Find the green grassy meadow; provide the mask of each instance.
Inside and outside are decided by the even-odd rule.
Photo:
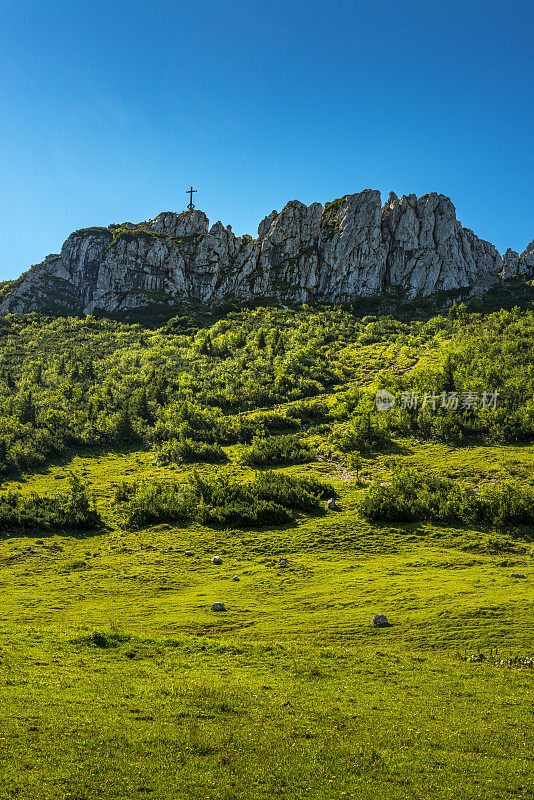
[[[408,324],[373,317],[360,321],[340,312],[258,310],[183,333],[183,320],[157,331],[105,321],[6,319],[0,344],[0,464],[3,495],[50,497],[64,490],[72,474],[82,481],[103,522],[94,530],[3,528],[0,540],[0,800],[261,800],[269,798],[443,799],[534,798],[534,534],[530,526],[370,522],[358,508],[372,481],[388,485],[399,466],[456,480],[476,490],[507,480],[534,487],[531,420],[524,408],[534,374],[529,351],[531,316],[508,312],[468,323],[453,317]],[[115,492],[125,483],[185,485],[193,472],[206,481],[221,473],[246,484],[257,474],[241,457],[251,443],[296,431],[312,456],[303,463],[277,463],[273,469],[294,477],[321,479],[335,487],[338,508],[299,513],[287,524],[259,526],[166,522],[126,528]],[[360,413],[370,415],[366,397],[378,385],[401,388],[443,387],[451,380],[447,352],[456,358],[453,373],[456,388],[495,386],[502,376],[505,411],[496,415],[463,416],[463,439],[454,428],[433,429],[425,416],[392,418],[383,447],[362,449],[358,471],[336,438]],[[160,443],[198,440],[223,446],[225,463],[162,463]],[[388,616],[390,627],[372,627],[377,612]],[[278,413],[280,428],[264,428],[273,422],[263,411]],[[212,602],[225,602],[227,612],[211,612]],[[384,429],[380,412],[373,412],[373,426]],[[480,328],[479,351],[470,352]],[[485,364],[479,356],[498,347]],[[335,461],[320,456],[332,448]]]
[[[514,472],[532,480],[532,453],[530,447],[452,448],[440,444],[399,441],[396,455],[380,454],[363,460],[360,484],[334,464],[317,462],[285,468],[289,473],[326,475],[338,491],[340,511],[323,511],[278,529],[222,529],[162,524],[127,532],[118,525],[112,494],[123,478],[182,480],[192,467],[156,467],[151,451],[131,449],[68,454],[43,469],[11,481],[24,492],[52,493],[70,471],[84,478],[105,521],[105,530],[91,535],[34,534],[7,538],[0,542],[1,705],[0,796],[24,798],[156,798],[369,797],[531,797],[534,789],[532,669],[469,661],[478,651],[504,659],[531,654],[534,629],[532,578],[533,543],[528,534],[421,525],[373,526],[358,516],[357,501],[369,478],[385,479],[399,458],[478,483]],[[238,448],[229,448],[230,470],[245,479],[253,474],[235,461]],[[373,613],[385,613],[392,624],[382,630],[371,626]],[[224,601],[229,611],[218,614],[209,611],[213,601]],[[222,566],[210,563],[213,554],[221,554]],[[511,573],[525,573],[528,579],[511,579]],[[199,471],[209,473],[219,467],[204,465]]]

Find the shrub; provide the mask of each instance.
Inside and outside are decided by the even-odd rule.
[[[270,471],[257,474],[251,486],[257,497],[264,500],[268,499],[288,508],[303,510],[311,510],[318,507],[318,501],[334,495],[335,491],[331,485],[323,483],[314,478],[293,478],[283,473]]]
[[[477,499],[473,492],[466,487],[451,480],[425,475],[412,470],[400,469],[393,474],[391,484],[386,486],[374,482],[360,504],[360,509],[364,516],[377,520],[390,521],[417,521],[421,520],[452,521],[468,518],[472,519],[476,518],[476,507]]]
[[[485,520],[498,526],[510,524],[521,524],[534,525],[534,489],[516,482],[507,481],[495,486],[486,488],[481,492],[480,499],[483,506]]]
[[[354,451],[365,452],[377,451],[386,449],[391,443],[391,439],[390,435],[373,421],[370,414],[364,414],[356,416],[349,426],[339,431],[335,431],[331,434],[330,439],[334,445],[343,452],[350,452]]]
[[[288,409],[287,414],[303,422],[314,422],[316,423],[323,422],[329,418],[329,406],[325,401],[316,400],[312,401],[302,401],[297,403]]]
[[[156,451],[155,462],[161,465],[167,465],[172,463],[215,462],[222,461],[226,459],[225,453],[219,445],[213,445],[187,438],[180,438],[180,440],[172,439],[159,445]]]
[[[255,414],[251,421],[255,423],[258,427],[263,426],[265,430],[272,431],[295,430],[299,428],[299,421],[294,417],[279,411],[272,411]]]
[[[151,522],[162,522],[185,521],[193,516],[193,498],[190,493],[175,484],[152,483],[144,484],[133,484],[130,490],[123,491],[124,495],[129,496],[122,509],[125,525],[129,528],[138,528]]]
[[[313,451],[310,445],[303,443],[300,436],[286,435],[273,437],[266,439],[255,438],[250,448],[244,452],[241,458],[243,464],[251,466],[263,466],[282,463],[287,464],[305,463],[313,458]]]
[[[11,491],[0,496],[0,529],[74,529],[91,529],[102,525],[102,520],[96,509],[90,504],[85,487],[81,483],[74,475],[70,480],[70,485],[67,492],[48,497],[44,497],[33,493],[27,496]]]
[[[150,522],[181,521],[193,520],[205,524],[224,524],[253,525],[278,524],[291,521],[295,512],[318,510],[320,499],[334,494],[333,488],[314,479],[303,479],[272,472],[257,474],[252,482],[238,482],[233,480],[224,472],[213,478],[204,478],[194,471],[185,485],[154,483],[119,487],[116,492],[117,502],[121,503],[121,512],[126,526],[132,528],[139,527]]]
[[[418,521],[427,520],[439,522],[486,523],[496,525],[517,524],[534,525],[534,489],[509,481],[494,487],[485,488],[478,494],[471,488],[455,481],[400,468],[393,474],[391,484],[384,486],[374,482],[360,504],[360,512],[367,518],[384,521]]]

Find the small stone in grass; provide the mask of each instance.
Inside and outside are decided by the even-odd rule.
[[[390,624],[386,616],[382,614],[375,614],[373,617],[373,626],[378,627],[388,627]]]
[[[187,556],[192,556],[194,555],[193,551],[189,550],[185,550],[184,554]]]
[[[223,612],[227,611],[225,604],[222,602],[213,602],[211,606],[211,611],[214,612]]]
[[[214,556],[211,558],[211,562],[216,565],[219,565],[223,563],[222,560],[223,559],[219,556]]]
[[[240,581],[240,578],[236,575],[234,575],[231,580],[235,582]]]
[[[285,558],[280,558],[278,563],[279,563],[280,566],[287,566],[288,562],[289,561]]]
[[[524,579],[527,577],[523,574],[517,573],[512,573],[511,576],[511,578],[517,578]]]

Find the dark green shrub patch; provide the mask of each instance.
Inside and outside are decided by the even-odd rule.
[[[167,465],[172,463],[217,462],[224,461],[226,457],[224,452],[219,445],[209,444],[191,439],[182,438],[179,440],[173,439],[158,446],[155,458],[156,463],[160,465]]]
[[[295,512],[310,512],[320,509],[320,500],[335,493],[332,487],[314,479],[293,478],[287,475],[271,472],[257,474],[251,482],[239,482],[231,480],[225,472],[209,479],[201,477],[197,472],[193,472],[186,485],[156,483],[124,484],[116,490],[115,499],[125,525],[129,528],[137,528],[151,522],[185,521],[192,520],[207,524],[263,525],[288,522],[292,520]]]
[[[250,448],[242,454],[242,463],[251,466],[267,466],[277,464],[290,464],[305,463],[313,458],[314,452],[310,445],[304,443],[299,436],[291,435],[284,435],[263,439],[255,438]]]
[[[102,520],[96,509],[91,505],[85,487],[74,476],[70,481],[70,486],[66,492],[47,497],[40,496],[36,494],[24,495],[19,492],[10,491],[0,496],[0,529],[66,529],[70,530],[83,529],[93,529],[102,525]]]
[[[477,523],[497,525],[515,524],[534,525],[534,488],[510,481],[494,486],[482,488],[479,492],[457,481],[420,473],[413,470],[399,469],[393,475],[390,485],[373,484],[359,505],[362,514],[371,519],[383,521],[423,521]]]
[[[365,452],[369,452],[385,450],[391,443],[391,438],[388,432],[384,427],[380,427],[377,420],[372,418],[371,414],[361,414],[354,417],[351,423],[346,427],[338,431],[334,431],[329,438],[333,445],[338,448],[343,452],[350,452],[354,451]]]

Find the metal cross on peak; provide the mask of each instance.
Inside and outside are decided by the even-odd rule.
[[[193,210],[195,207],[193,201],[193,193],[198,191],[191,186],[187,191],[186,189],[186,193],[190,195],[190,201],[187,207],[188,207],[189,210]]]

